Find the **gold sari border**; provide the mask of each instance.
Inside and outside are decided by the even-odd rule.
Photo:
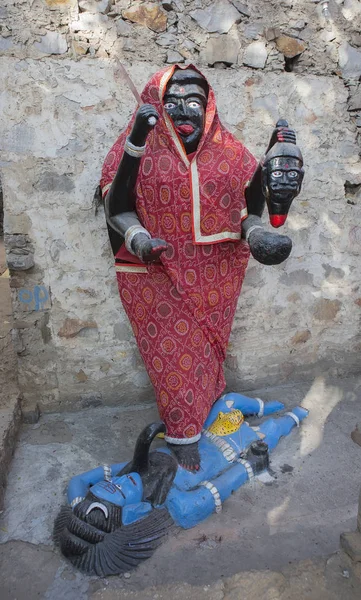
[[[122,264],[122,265],[118,264],[118,262],[115,266],[115,268],[116,272],[135,273],[148,273],[147,267],[143,265]]]
[[[191,176],[192,205],[193,229],[193,237],[195,245],[210,244],[229,241],[236,241],[241,239],[241,232],[234,232],[226,231],[211,235],[203,235],[201,231],[200,224],[201,215],[200,214],[200,201],[199,180],[196,160],[193,160],[190,166]],[[242,212],[244,215],[244,219],[247,215],[247,209],[243,209],[241,212],[241,220],[242,218]]]
[[[108,192],[112,184],[112,182],[111,182],[107,184],[102,188],[101,193],[102,191],[102,196],[104,199],[107,192]]]

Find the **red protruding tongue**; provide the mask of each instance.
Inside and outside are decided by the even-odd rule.
[[[188,124],[184,124],[176,127],[177,132],[183,135],[189,135],[194,132],[194,128],[192,125]]]
[[[274,214],[269,216],[271,225],[275,228],[277,228],[281,226],[285,223],[286,220],[288,215],[286,214],[282,215]]]

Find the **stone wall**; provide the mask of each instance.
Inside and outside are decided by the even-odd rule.
[[[197,63],[215,88],[222,120],[258,157],[262,155],[276,119],[285,116],[296,130],[304,155],[306,174],[302,195],[296,200],[284,230],[295,241],[291,258],[279,267],[264,267],[251,260],[233,329],[227,360],[228,384],[242,390],[312,377],[321,372],[342,376],[360,369],[361,177],[359,133],[361,126],[361,67],[360,2],[349,0],[320,3],[300,0],[206,1],[137,2],[102,0],[6,0],[0,9],[1,93],[1,175],[5,206],[5,236],[10,267],[15,323],[14,338],[19,359],[19,377],[25,411],[76,408],[103,403],[134,403],[152,399],[152,392],[118,296],[102,206],[97,211],[93,198],[105,155],[136,106],[134,99],[119,75],[113,58],[120,57],[140,90],[151,74],[167,63]]]

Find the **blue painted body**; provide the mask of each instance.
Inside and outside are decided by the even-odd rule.
[[[267,443],[270,451],[274,449],[281,437],[288,435],[297,422],[294,418],[286,414],[275,419],[269,418],[262,422],[259,427],[251,427],[245,421],[235,433],[224,436],[217,436],[217,441],[222,443],[223,450],[219,448],[207,432],[207,428],[214,422],[220,412],[227,413],[235,409],[240,409],[245,416],[258,415],[261,406],[259,401],[236,393],[231,393],[220,398],[213,406],[207,419],[199,444],[201,467],[198,472],[189,472],[179,466],[171,489],[164,504],[176,524],[184,528],[191,528],[206,518],[216,510],[215,493],[222,503],[236,490],[248,480],[249,476],[245,464],[239,462],[240,454],[245,452],[252,442],[261,439]],[[73,478],[68,486],[68,500],[70,504],[77,497],[84,497],[89,489],[97,497],[122,507],[122,520],[124,525],[140,520],[153,509],[149,502],[142,502],[143,487],[140,476],[136,473],[119,477],[116,475],[127,463],[111,465],[111,482],[104,481],[104,468],[100,467]],[[264,415],[269,415],[284,408],[283,404],[273,401],[264,404]],[[308,411],[300,407],[295,407],[292,412],[300,422],[307,416]],[[160,448],[158,452],[170,453],[169,448]],[[228,460],[223,449],[226,445],[228,452]],[[229,455],[233,450],[235,454],[230,460]],[[207,489],[203,482],[210,482]],[[214,488],[209,489],[211,483]]]

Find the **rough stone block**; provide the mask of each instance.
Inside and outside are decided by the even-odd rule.
[[[172,0],[170,1],[162,1],[161,3],[164,10],[169,11],[173,10],[179,12],[183,12],[185,8],[185,6],[182,0]]]
[[[178,40],[177,36],[171,33],[167,32],[167,33],[162,34],[157,37],[156,42],[159,45],[163,47],[173,47],[177,45],[178,41]]]
[[[243,15],[250,18],[251,12],[247,5],[244,3],[238,0],[231,0],[231,2],[239,12]]]
[[[172,50],[171,50],[167,52],[166,62],[170,64],[184,63],[184,58],[179,52]]]
[[[166,30],[167,24],[167,15],[156,3],[133,3],[130,8],[123,11],[123,17],[133,22],[143,25],[156,32],[162,32]]]
[[[311,337],[311,332],[308,330],[303,330],[305,331],[300,331],[295,334],[291,339],[291,343],[295,345],[306,343]]]
[[[339,52],[339,65],[341,69],[342,76],[346,78],[359,78],[361,75],[361,51],[354,48],[346,42],[345,42],[340,45]]]
[[[69,7],[73,6],[77,3],[76,0],[45,0],[46,4],[51,7],[59,8],[66,7],[70,6]]]
[[[361,86],[359,86],[354,93],[351,93],[351,94],[348,105],[348,109],[351,111],[357,110],[361,110]]]
[[[130,24],[122,19],[118,19],[116,22],[116,31],[118,36],[123,37],[127,37],[131,34],[132,30],[132,28]]]
[[[358,532],[350,532],[341,534],[340,539],[341,545],[345,552],[350,556],[353,561],[357,562],[361,562],[361,534],[358,530]]]
[[[4,36],[0,37],[0,51],[4,51],[9,50],[13,47],[13,41],[12,37],[2,37]]]
[[[235,39],[227,35],[224,35],[217,38],[210,38],[207,43],[205,48],[200,56],[202,62],[212,66],[216,63],[221,62],[230,65],[237,62],[240,46],[239,42]]]
[[[267,60],[267,50],[264,42],[260,41],[255,41],[250,44],[245,50],[243,57],[243,64],[250,67],[260,69],[264,68]]]
[[[319,299],[316,303],[314,311],[314,316],[317,320],[322,321],[330,321],[334,320],[340,310],[342,305],[339,300]]]
[[[109,4],[110,4],[109,0],[79,0],[78,4],[81,12],[88,12],[96,14],[97,13],[107,13],[109,9]]]
[[[67,174],[60,174],[54,171],[50,170],[41,174],[38,180],[34,185],[35,189],[42,191],[67,192],[71,192],[75,187],[73,179]]]
[[[5,244],[7,252],[7,263],[10,270],[15,271],[27,271],[35,265],[34,256],[34,248],[29,236],[25,234],[5,234]]]
[[[30,242],[30,237],[24,234],[5,234],[5,246],[8,251],[11,251],[15,249],[22,249],[27,247]]]
[[[79,13],[79,19],[71,22],[69,27],[71,32],[88,31],[92,32],[97,31],[106,30],[111,23],[107,16],[100,14],[94,14],[86,12],[86,13]]]
[[[264,34],[267,41],[272,41],[276,39],[276,38],[280,36],[280,31],[278,27],[269,27],[271,28],[267,28],[264,30]]]
[[[238,10],[227,0],[219,0],[204,9],[197,9],[190,12],[191,17],[196,21],[201,28],[211,33],[227,33],[234,24],[241,22],[241,16]]]
[[[93,321],[84,321],[77,319],[71,319],[67,318],[58,333],[58,337],[70,338],[74,337],[84,329],[93,328],[98,328],[97,323]]]
[[[249,23],[244,29],[244,36],[248,39],[254,39],[254,40],[258,39],[261,34],[262,36],[263,30],[264,32],[264,27],[262,23]]]
[[[276,39],[276,43],[277,49],[287,58],[293,58],[297,56],[306,50],[306,46],[305,42],[299,39],[295,38],[286,35],[282,35]]]
[[[55,31],[49,31],[42,37],[40,42],[35,42],[34,47],[40,52],[46,54],[63,54],[67,52],[68,46],[65,36]]]
[[[83,42],[75,41],[72,42],[72,47],[73,51],[76,56],[83,56],[88,52],[89,46],[89,45]]]
[[[8,268],[12,271],[26,271],[34,267],[35,263],[34,256],[33,254],[18,254],[14,252],[9,252],[7,255],[7,262]]]

